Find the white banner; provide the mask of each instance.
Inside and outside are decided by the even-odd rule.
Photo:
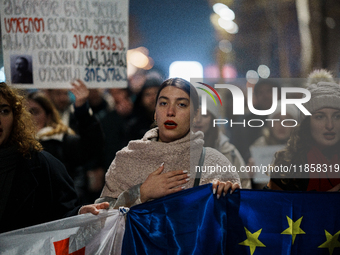
[[[42,254],[61,255],[70,254],[74,255],[117,254],[121,254],[121,249],[125,226],[125,222],[124,215],[120,214],[118,210],[100,210],[100,214],[96,215],[88,214],[71,217],[64,219],[30,227],[5,233],[0,235],[0,255],[23,255]]]
[[[90,88],[107,87],[127,87],[126,57],[128,46],[128,0],[6,0],[0,0],[2,42],[6,81],[19,88],[71,88],[70,82],[76,79],[82,79]]]

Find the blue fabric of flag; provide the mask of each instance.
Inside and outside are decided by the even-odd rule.
[[[124,236],[122,254],[232,254],[269,255],[290,254],[322,254],[333,255],[340,254],[340,244],[339,240],[340,230],[340,192],[296,192],[257,190],[237,190],[232,194],[217,200],[216,195],[212,195],[212,188],[210,184],[190,189],[143,204],[131,208],[127,215],[125,235]]]
[[[147,203],[138,205],[131,208],[127,215],[126,226],[123,244],[122,254],[169,254],[173,255],[178,254],[224,254],[226,240],[222,240],[226,237],[226,199],[220,201],[216,203],[216,196],[213,197],[211,184],[208,184],[176,193]]]

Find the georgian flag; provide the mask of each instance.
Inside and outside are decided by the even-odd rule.
[[[83,255],[110,254],[114,255],[121,254],[121,246],[124,233],[125,225],[124,215],[117,210],[100,210],[99,215],[85,214],[42,224],[5,233],[0,235],[0,255],[15,255],[19,254],[24,255],[40,254],[63,255]]]

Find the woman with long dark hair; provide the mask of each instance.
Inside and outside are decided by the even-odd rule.
[[[199,171],[197,167],[201,170],[205,167],[218,165],[227,168],[231,164],[221,153],[211,148],[205,148],[205,155],[201,156],[204,142],[202,132],[193,133],[190,129],[198,109],[198,95],[195,87],[185,80],[178,78],[172,78],[163,82],[156,97],[156,107],[154,117],[158,127],[148,131],[141,140],[130,141],[128,145],[117,153],[106,175],[106,183],[101,196],[115,199],[123,192],[137,185],[139,188],[134,202],[144,202],[193,187],[196,179],[198,179],[197,185],[213,182],[213,192],[217,194],[218,198],[226,193],[229,189],[234,190],[240,187],[240,182],[237,173],[218,171]],[[202,168],[199,163],[200,158],[203,158]],[[201,178],[197,178],[197,172],[201,172]]]
[[[63,164],[49,153],[44,151],[41,145],[35,138],[35,127],[30,114],[26,108],[26,104],[24,96],[20,95],[19,91],[14,90],[5,83],[0,83],[0,194],[0,233],[59,219],[70,216],[77,215],[78,211],[82,213],[90,212],[94,214],[99,214],[98,209],[103,209],[108,207],[107,203],[102,204],[85,206],[80,208],[77,195],[74,189],[72,180],[68,174]]]

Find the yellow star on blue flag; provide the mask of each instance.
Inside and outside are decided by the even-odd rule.
[[[251,233],[245,226],[244,228],[246,232],[247,238],[248,239],[238,244],[240,245],[249,246],[251,255],[253,255],[255,251],[256,247],[267,247],[258,239],[260,234],[261,234],[262,229],[259,230],[253,233]]]
[[[340,242],[338,240],[340,233],[340,231],[339,230],[336,234],[332,235],[327,231],[325,230],[326,239],[327,239],[326,241],[319,246],[317,247],[320,248],[328,248],[329,252],[330,255],[332,255],[335,247],[340,247]]]
[[[286,215],[289,226],[289,227],[282,232],[281,234],[293,235],[292,236],[292,243],[293,245],[297,234],[305,234],[305,233],[300,227],[300,226],[303,216],[296,221],[295,222],[287,216]]]

